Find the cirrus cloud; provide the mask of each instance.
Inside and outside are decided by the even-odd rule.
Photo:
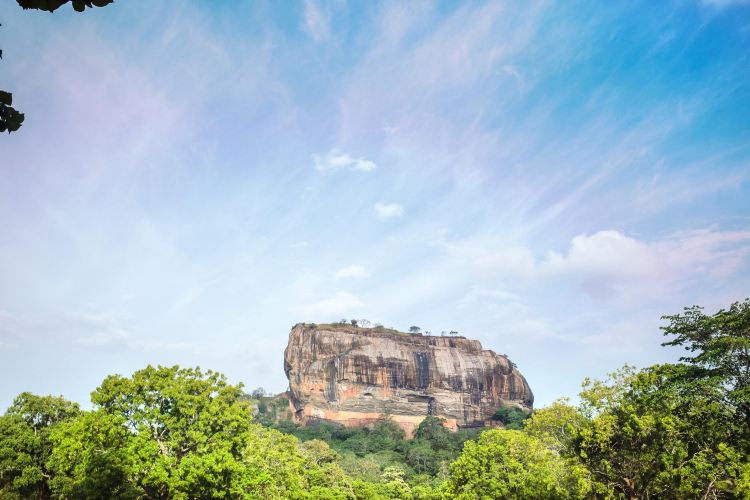
[[[357,158],[345,152],[335,149],[331,149],[325,155],[313,154],[312,156],[316,170],[323,172],[331,172],[345,170],[360,171],[367,172],[375,170],[378,166],[372,161],[361,157]]]

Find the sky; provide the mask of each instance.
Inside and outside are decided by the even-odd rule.
[[[0,88],[9,90],[27,120],[18,132],[0,137],[0,410],[22,391],[63,395],[87,406],[90,392],[110,373],[128,375],[149,364],[196,366],[225,373],[231,382],[278,392],[284,390],[283,351],[292,324],[361,318],[404,330],[415,324],[434,333],[455,330],[512,359],[526,377],[541,407],[560,397],[575,397],[584,377],[601,377],[627,363],[638,367],[675,360],[682,352],[662,346],[661,317],[697,303],[712,313],[750,294],[750,2],[733,0],[512,2],[183,1],[117,0],[113,5],[76,14],[68,5],[53,14],[22,10],[9,0],[0,4]]]

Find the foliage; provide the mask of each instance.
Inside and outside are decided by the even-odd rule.
[[[603,496],[670,498],[718,498],[739,495],[743,487],[741,477],[748,457],[743,451],[748,441],[734,417],[734,410],[724,397],[725,385],[716,377],[697,379],[690,375],[695,369],[687,365],[657,365],[638,371],[626,366],[603,381],[585,380],[579,407],[574,407],[562,400],[535,413],[525,426],[527,432],[567,459],[583,465],[592,474],[594,491]]]
[[[692,379],[711,377],[719,377],[729,388],[727,397],[738,409],[747,427],[750,427],[750,299],[733,303],[728,310],[722,309],[710,316],[703,314],[703,308],[696,306],[685,308],[683,314],[664,316],[670,323],[662,329],[665,335],[675,337],[662,345],[683,347],[694,355],[681,358],[681,360],[697,368],[689,373]]]
[[[745,301],[709,317],[698,308],[688,308],[685,314],[665,317],[671,321],[665,332],[675,338],[666,344],[684,346],[693,353],[680,364],[657,365],[638,370],[627,365],[604,380],[585,380],[578,405],[562,399],[529,415],[513,406],[499,409],[495,417],[508,429],[448,431],[443,419],[427,415],[410,440],[387,414],[369,428],[347,428],[329,423],[305,427],[283,420],[288,403],[284,397],[270,397],[260,389],[249,396],[215,372],[175,367],[148,367],[128,377],[110,376],[92,393],[93,410],[86,412],[60,397],[20,394],[0,419],[0,499],[41,498],[161,498],[334,499],[569,498],[750,498],[750,428],[747,424],[747,330],[750,302]],[[252,405],[256,405],[260,424],[251,422]]]
[[[12,107],[12,94],[8,92],[0,91],[0,133],[8,131],[8,133],[16,131],[20,128],[25,118],[23,113],[21,113]]]
[[[483,433],[476,442],[470,441],[466,443],[463,453],[451,466],[449,477],[442,487],[443,494],[448,498],[466,499],[485,498],[505,498],[528,499],[557,498],[583,498],[591,492],[591,486],[584,467],[571,465],[557,454],[545,447],[541,441],[520,431],[495,429]]]
[[[541,440],[547,448],[559,453],[572,450],[584,426],[588,425],[590,421],[575,407],[566,399],[555,400],[550,406],[535,411],[524,424],[524,430],[529,434]]]
[[[453,432],[444,427],[444,419],[427,415],[415,431],[413,439],[407,439],[402,429],[387,416],[383,416],[370,428],[348,428],[328,423],[321,423],[316,426],[302,427],[292,423],[282,421],[271,424],[273,428],[296,436],[303,441],[303,447],[312,440],[326,441],[340,456],[341,467],[353,478],[369,482],[382,482],[384,471],[390,467],[397,467],[403,472],[405,481],[411,486],[419,484],[435,486],[447,476],[449,465],[460,454],[464,443],[478,434],[478,430],[461,430]]]
[[[56,10],[63,5],[72,2],[73,9],[79,12],[83,12],[86,7],[102,7],[114,2],[114,0],[17,0],[17,3],[24,9],[33,9],[51,12]]]
[[[502,423],[506,429],[515,430],[523,430],[525,419],[529,418],[529,413],[515,406],[505,406],[498,409],[495,413],[492,418]]]
[[[138,475],[139,463],[138,450],[134,446],[134,436],[127,428],[123,417],[100,410],[87,413],[74,420],[64,423],[54,430],[51,436],[54,449],[48,465],[54,474],[50,482],[50,487],[55,496],[66,498],[137,498],[142,489],[128,482],[129,477]]]
[[[50,433],[56,426],[81,414],[79,406],[60,397],[46,396],[38,396],[28,393],[23,393],[18,396],[0,419],[0,498],[16,498],[45,497],[49,495],[48,479],[52,476],[47,464],[52,451],[52,443],[50,439]]]
[[[306,498],[313,492],[317,492],[309,498],[335,498],[352,493],[348,478],[336,461],[338,457],[322,440],[300,446],[297,438],[257,425],[252,425],[248,444],[243,462],[244,472],[244,497],[249,498]]]
[[[725,403],[723,393],[725,389],[719,379],[690,380],[691,367],[683,365],[657,365],[637,372],[627,370],[612,377],[609,383],[596,382],[585,385],[581,397],[584,405],[593,415],[590,425],[582,427],[576,449],[579,457],[609,490],[629,496],[676,497],[683,498],[702,497],[711,498],[736,491],[736,479],[739,474],[741,456],[733,437],[737,435],[732,408]]]
[[[238,491],[244,483],[242,461],[247,445],[251,419],[249,405],[241,400],[241,386],[230,386],[223,376],[211,371],[204,373],[197,369],[181,369],[177,367],[153,367],[149,366],[130,377],[110,376],[92,394],[95,411],[63,427],[54,436],[57,471],[61,478],[54,483],[58,493],[88,496],[87,489],[93,472],[104,469],[113,483],[108,490],[114,493],[135,491],[140,495],[158,498],[213,497],[222,492]],[[91,468],[91,456],[104,461],[96,470]],[[129,484],[128,489],[121,484],[126,478]]]

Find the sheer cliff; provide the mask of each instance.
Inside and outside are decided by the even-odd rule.
[[[291,330],[285,354],[285,371],[289,380],[291,404],[297,421],[327,420],[350,426],[370,424],[383,414],[388,414],[409,433],[428,415],[445,418],[448,426],[454,428],[486,425],[498,407],[509,405],[532,409],[533,395],[525,379],[507,357],[482,348],[480,342],[462,337],[446,337],[404,333],[382,328],[367,329],[344,325],[320,325],[298,324]]]

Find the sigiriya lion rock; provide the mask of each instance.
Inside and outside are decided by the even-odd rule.
[[[292,328],[284,355],[284,365],[290,388],[289,395],[295,419],[305,424],[317,421],[328,421],[350,426],[369,425],[386,413],[407,432],[411,433],[427,415],[444,418],[451,429],[489,425],[496,410],[503,406],[514,406],[530,411],[533,404],[533,395],[526,380],[507,357],[484,349],[479,341],[460,337],[433,336],[401,332],[383,328],[363,328],[340,324],[323,325],[299,324]]]

